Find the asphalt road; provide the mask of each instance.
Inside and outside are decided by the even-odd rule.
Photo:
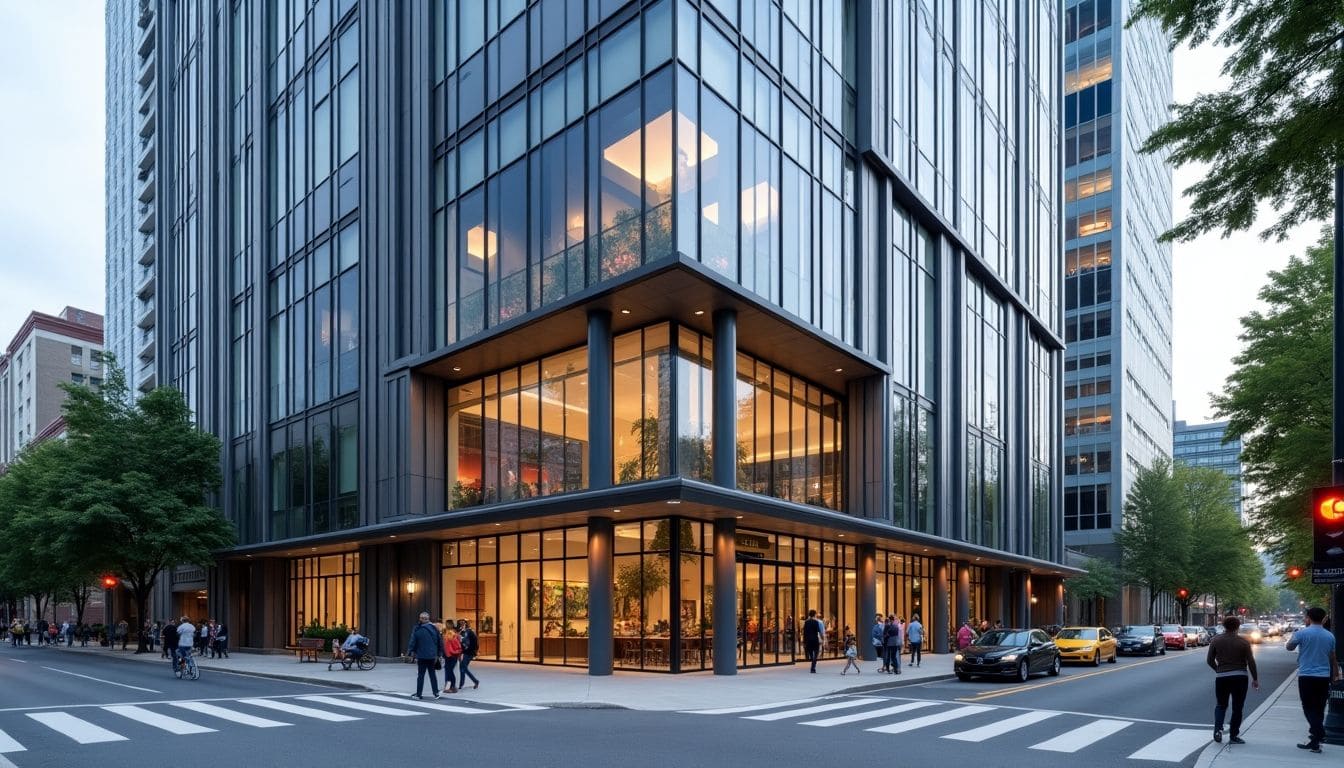
[[[312,685],[206,671],[198,682],[175,680],[166,666],[36,648],[14,649],[0,646],[0,767],[96,765],[101,768],[206,762],[255,766],[386,765],[418,760],[439,764],[554,766],[761,766],[841,764],[1018,766],[1122,765],[1126,766],[1191,765],[1208,737],[1213,675],[1203,663],[1203,648],[1152,659],[1122,659],[1115,665],[1066,669],[1059,678],[1039,677],[1028,683],[940,681],[732,712],[672,713],[575,709],[530,709],[476,703],[459,696],[421,703]],[[1276,645],[1258,649],[1263,687],[1247,700],[1248,715],[1292,670],[1295,657]],[[887,677],[869,673],[853,679],[856,684],[888,682]]]

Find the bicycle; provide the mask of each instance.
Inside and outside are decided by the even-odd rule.
[[[358,641],[354,649],[345,652],[338,658],[334,657],[329,661],[328,670],[335,664],[340,664],[344,670],[348,670],[353,666],[362,671],[372,670],[376,664],[376,658],[369,648],[368,641]]]
[[[173,664],[175,678],[180,679],[186,677],[191,680],[198,680],[200,675],[199,667],[196,665],[192,651],[189,648],[186,653],[180,657],[175,656]]]

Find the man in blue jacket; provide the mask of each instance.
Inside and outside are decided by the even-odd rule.
[[[443,644],[441,636],[430,620],[430,616],[426,611],[419,614],[418,624],[412,630],[406,653],[417,660],[417,682],[416,693],[411,697],[418,700],[423,698],[424,675],[428,674],[434,699],[440,698],[435,664],[443,654]]]
[[[885,625],[882,614],[876,614],[875,623],[871,631],[871,644],[873,645],[876,657],[882,664],[881,672],[887,672],[886,658],[884,648],[884,637]]]

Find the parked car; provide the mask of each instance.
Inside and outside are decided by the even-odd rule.
[[[1200,645],[1199,638],[1199,627],[1191,625],[1182,626],[1186,639],[1187,647],[1197,647]]]
[[[1059,651],[1061,661],[1074,661],[1088,663],[1098,667],[1103,659],[1114,664],[1118,654],[1116,638],[1108,629],[1101,627],[1064,627],[1056,634],[1054,641]]]
[[[1165,647],[1184,650],[1188,647],[1188,641],[1186,633],[1183,627],[1177,624],[1165,624],[1160,627],[1164,639]]]
[[[954,655],[954,670],[959,680],[966,681],[978,676],[1000,676],[1025,681],[1033,674],[1043,672],[1053,676],[1059,675],[1061,666],[1060,651],[1054,642],[1041,629],[994,629],[986,632],[971,645]]]
[[[1157,625],[1132,625],[1123,627],[1116,636],[1117,654],[1149,655],[1164,655],[1166,650],[1163,634]]]

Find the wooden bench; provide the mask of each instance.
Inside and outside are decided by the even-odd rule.
[[[298,639],[297,644],[284,646],[286,650],[291,650],[296,652],[301,662],[306,660],[314,662],[318,662],[317,655],[322,649],[325,643],[325,639],[319,638],[302,637]]]

